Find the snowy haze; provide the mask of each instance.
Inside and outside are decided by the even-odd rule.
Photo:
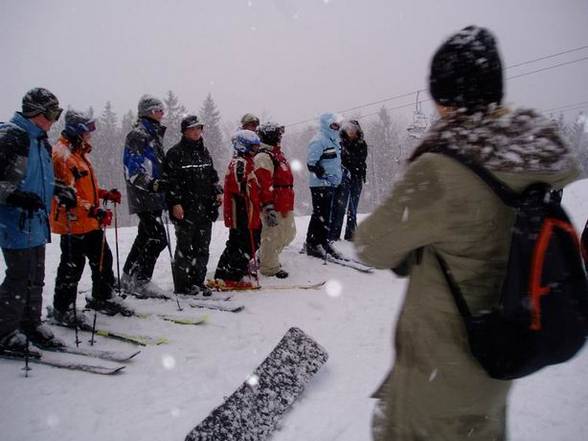
[[[434,50],[449,34],[469,24],[488,26],[498,36],[506,66],[588,44],[588,2],[584,0],[532,0],[510,1],[435,0],[423,1],[361,0],[200,0],[138,1],[23,0],[2,2],[0,6],[0,52],[2,56],[2,80],[0,84],[0,120],[5,120],[18,108],[24,92],[34,86],[45,86],[56,93],[64,105],[84,109],[91,106],[100,111],[109,99],[120,116],[130,109],[135,111],[138,98],[145,92],[161,97],[171,89],[189,110],[198,110],[207,93],[211,92],[225,121],[235,120],[248,111],[272,117],[286,124],[313,118],[321,111],[345,109],[425,87],[429,61]],[[507,98],[509,102],[546,109],[587,101],[588,60],[557,69],[507,82]],[[588,49],[558,58],[519,68],[518,73],[587,56]],[[387,103],[392,106],[413,102],[414,97]],[[362,109],[363,114],[374,112],[377,106]]]

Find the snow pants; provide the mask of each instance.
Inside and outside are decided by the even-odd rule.
[[[162,211],[154,211],[137,213],[140,220],[138,228],[138,234],[127,257],[123,270],[127,274],[132,277],[141,282],[146,282],[151,280],[156,262],[160,254],[167,246],[166,231],[161,219]]]
[[[357,212],[361,193],[363,185],[361,178],[355,177],[348,171],[344,171],[342,181],[335,193],[333,201],[332,215],[332,219],[330,227],[330,240],[339,240],[341,235],[344,217],[347,216],[346,223],[346,227],[344,237],[345,240],[352,240],[357,224]]]
[[[55,283],[55,293],[53,302],[54,308],[62,312],[72,308],[77,296],[78,284],[83,273],[86,258],[88,259],[92,275],[92,297],[99,300],[104,300],[111,297],[115,280],[113,270],[113,257],[107,242],[103,240],[104,234],[102,230],[95,230],[82,235],[62,235],[60,244],[61,250],[61,258]]]
[[[313,209],[307,232],[306,241],[307,247],[315,247],[319,245],[326,245],[328,241],[331,218],[331,212],[335,188],[331,187],[310,187],[312,199],[312,205]]]
[[[261,233],[261,241],[259,257],[260,257],[260,273],[267,276],[274,276],[281,268],[279,256],[283,249],[294,240],[296,233],[296,229],[293,211],[290,212],[278,214],[278,225],[274,226],[268,226],[262,217],[263,227]]]
[[[249,263],[254,256],[259,244],[259,238],[260,234],[259,230],[249,230],[246,207],[242,201],[237,200],[235,206],[235,212],[237,228],[231,228],[229,232],[229,237],[224,250],[219,260],[215,274],[215,279],[239,281],[245,276],[250,275]]]
[[[6,266],[6,276],[0,287],[0,336],[3,336],[19,328],[33,327],[41,321],[42,303],[42,292],[44,283],[45,263],[45,245],[23,249],[2,249]]]
[[[182,221],[175,221],[176,245],[174,260],[174,287],[176,293],[185,293],[195,286],[202,287],[205,281],[206,275],[207,265],[209,258],[209,249],[211,238],[212,222],[199,220],[195,216],[185,217]]]

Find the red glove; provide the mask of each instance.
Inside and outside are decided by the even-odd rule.
[[[114,188],[108,191],[104,190],[100,190],[99,195],[100,199],[112,201],[112,202],[120,204],[122,195],[118,189]]]
[[[100,226],[110,226],[112,222],[112,212],[111,210],[93,206],[89,212],[90,217],[95,217],[98,221]]]

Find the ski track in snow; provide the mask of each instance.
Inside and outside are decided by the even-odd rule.
[[[387,271],[364,274],[300,254],[309,217],[299,217],[297,221],[297,239],[282,254],[282,263],[291,275],[284,283],[332,281],[319,290],[236,292],[232,301],[245,304],[246,310],[236,314],[206,310],[208,323],[197,326],[179,326],[153,317],[148,319],[99,317],[99,324],[126,333],[168,337],[170,344],[145,347],[120,376],[104,377],[34,365],[29,378],[22,376],[22,362],[0,361],[0,424],[3,441],[71,441],[183,440],[185,435],[246,380],[291,326],[299,327],[329,352],[329,361],[312,380],[272,437],[276,441],[371,441],[370,424],[373,401],[370,397],[391,366],[393,326],[402,301],[406,283]],[[509,411],[510,439],[518,441],[575,441],[588,438],[588,422],[585,417],[588,400],[588,350],[584,350],[569,363],[549,368],[516,383],[511,395]],[[588,212],[588,180],[571,185],[565,192],[564,201],[578,229],[583,228]],[[53,243],[48,245],[44,306],[51,302],[59,256],[59,242],[54,235]],[[190,308],[178,313],[175,302],[130,301],[138,311],[196,316],[203,311]],[[214,225],[208,271],[213,273],[228,233],[220,221]],[[153,280],[163,288],[172,289],[168,252],[163,251],[157,264]],[[135,228],[119,231],[121,267],[135,236]],[[128,345],[98,337],[97,349],[132,349]],[[90,288],[90,273],[87,265],[79,289]],[[73,343],[73,332],[56,328],[56,333]],[[352,254],[351,244],[339,241],[336,246],[346,254]],[[114,231],[109,228],[108,239],[114,254]],[[328,287],[337,286],[338,296],[328,295]],[[270,278],[266,283],[276,285],[281,282]],[[83,333],[84,345],[90,335]],[[0,272],[6,269],[1,259]],[[85,302],[80,295],[77,304]]]

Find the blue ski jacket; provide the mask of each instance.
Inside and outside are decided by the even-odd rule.
[[[50,144],[48,142],[46,132],[17,112],[8,123],[0,123],[0,247],[8,249],[22,249],[40,246],[50,242],[50,235],[49,216],[54,189],[54,175]],[[6,198],[15,190],[37,193],[45,204],[45,207],[32,213],[30,219],[27,210],[6,204]]]
[[[310,172],[309,183],[309,187],[337,187],[341,183],[342,175],[341,150],[339,132],[330,128],[330,124],[337,121],[337,116],[333,113],[325,113],[320,116],[320,126],[319,131],[310,142],[308,147],[307,166]]]
[[[123,155],[123,160],[129,208],[131,214],[143,212],[159,211],[165,208],[163,189],[153,190],[153,183],[161,179],[163,162],[165,158],[162,141],[165,131],[165,127],[154,121],[147,118],[140,118],[133,129],[127,135]]]

